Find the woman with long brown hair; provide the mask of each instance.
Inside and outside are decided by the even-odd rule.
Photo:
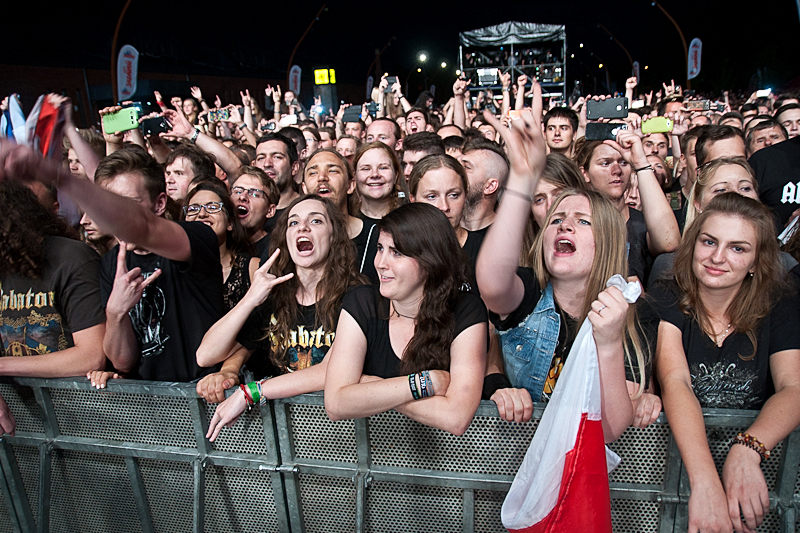
[[[345,298],[325,382],[325,404],[329,417],[334,420],[363,417],[394,409],[421,423],[460,435],[468,428],[480,401],[487,347],[486,308],[476,295],[460,291],[466,277],[466,266],[460,256],[460,247],[446,216],[435,207],[418,202],[400,207],[385,216],[379,223],[380,234],[375,266],[380,276],[380,286],[361,287],[353,291]]]
[[[690,480],[689,531],[755,531],[769,510],[768,487],[760,466],[771,450],[800,424],[800,320],[797,297],[786,295],[771,211],[758,201],[730,191],[714,198],[685,230],[681,245],[676,253],[673,281],[656,283],[650,293],[656,300],[661,319],[655,364],[662,393],[664,409]],[[733,440],[719,477],[707,440],[702,407],[761,410],[753,424]]]
[[[248,384],[219,406],[210,425],[208,436],[213,440],[224,425],[232,423],[254,399],[286,397],[322,389],[325,377],[326,356],[334,338],[342,300],[346,292],[364,281],[354,268],[354,253],[342,215],[333,203],[317,195],[307,195],[294,200],[281,215],[272,233],[271,256],[257,272],[250,289],[238,305],[208,330],[197,353],[198,365],[209,366],[232,357],[250,357],[254,350],[254,373],[278,376],[272,379]],[[300,338],[312,336],[314,342],[301,342]]]

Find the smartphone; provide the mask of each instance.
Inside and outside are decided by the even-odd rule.
[[[398,80],[397,76],[390,76],[386,78],[386,79],[388,83],[387,87],[384,89],[384,93],[391,93],[392,91],[392,87],[396,82],[397,84]]]
[[[275,122],[271,122],[261,126],[261,130],[264,131],[274,131],[276,126]]]
[[[125,104],[120,104],[123,108],[127,108],[131,107],[137,109],[140,117],[147,115],[154,112],[159,112],[162,110],[158,106],[150,102],[145,102],[138,101]]]
[[[153,117],[142,120],[141,127],[144,135],[156,135],[163,132],[167,132],[171,130],[171,124],[167,121],[165,117]]]
[[[371,117],[375,118],[377,114],[378,108],[378,104],[374,102],[371,102],[367,107],[368,112]]]
[[[644,121],[642,123],[641,129],[643,134],[672,132],[673,128],[673,121],[667,117],[657,116]]]
[[[618,97],[614,98],[607,98],[604,100],[589,100],[587,103],[587,112],[586,116],[588,120],[597,120],[603,118],[625,118],[628,114],[628,102],[627,97]]]
[[[209,110],[207,114],[207,119],[206,119],[209,124],[215,122],[219,121],[218,114],[218,110]]]
[[[770,96],[771,92],[771,88],[766,88],[768,89],[757,90],[756,93],[756,97],[761,98]]]
[[[706,111],[710,110],[710,100],[693,100],[684,102],[684,106],[686,110],[693,111]]]
[[[217,120],[221,121],[225,121],[229,119],[230,117],[230,111],[227,107],[222,109],[217,110]]]
[[[619,131],[628,130],[627,124],[615,123],[601,123],[593,122],[586,125],[585,137],[587,141],[600,140],[616,140],[616,137]]]
[[[127,107],[115,113],[106,115],[102,117],[103,129],[106,134],[113,134],[117,132],[129,131],[140,127],[138,122],[139,116],[138,110],[134,107]]]
[[[356,106],[354,105],[347,108],[344,113],[342,121],[346,123],[358,122],[360,118],[361,106]]]

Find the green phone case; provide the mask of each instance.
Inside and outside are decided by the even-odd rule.
[[[129,107],[112,114],[103,116],[102,120],[104,132],[107,134],[113,134],[117,132],[121,132],[131,130],[137,128],[139,125],[138,120],[139,116],[137,108]]]

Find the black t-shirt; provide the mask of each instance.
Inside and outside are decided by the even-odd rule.
[[[271,361],[270,355],[273,345],[280,345],[279,339],[267,335],[267,327],[275,320],[273,298],[268,298],[265,302],[256,308],[248,318],[237,336],[237,341],[246,348],[255,351],[246,364],[255,376],[272,376],[303,369],[320,363],[327,353],[335,337],[336,323],[329,332],[321,325],[316,325],[316,305],[307,306],[299,305],[297,319],[289,328],[289,339],[284,342],[286,350],[284,363],[277,369]]]
[[[358,216],[363,222],[362,230],[352,241],[356,248],[356,267],[360,272],[368,277],[371,283],[375,284],[379,284],[379,277],[374,265],[374,261],[377,253],[377,244],[379,235],[379,231],[377,225],[380,220],[369,217],[360,212]]]
[[[542,295],[538,281],[535,277],[533,269],[526,267],[518,267],[517,274],[523,282],[524,294],[521,304],[503,320],[495,313],[489,311],[489,317],[497,331],[506,331],[518,326],[534,311]],[[656,309],[646,296],[642,295],[636,303],[639,323],[637,327],[640,339],[644,343],[643,347],[651,360],[655,353],[658,332],[659,316]],[[562,316],[566,316],[568,320],[560,320],[559,344],[553,356],[561,359],[551,363],[551,371],[554,375],[548,376],[553,388],[560,373],[561,368],[565,362],[577,334],[569,330],[569,315],[560,311],[558,303],[554,301],[556,310],[560,312]],[[638,383],[640,373],[636,357],[631,357],[631,365],[625,364],[627,380]],[[648,386],[651,370],[651,366],[646,360],[645,377],[645,387]],[[633,346],[629,343],[629,352],[633,354]],[[579,330],[581,324],[577,324]]]
[[[796,137],[760,150],[751,156],[749,162],[754,171],[759,191],[760,198],[763,203],[774,210],[780,219],[781,228],[787,223],[793,211],[800,208],[800,137]]]
[[[629,276],[637,276],[644,286],[651,267],[653,259],[650,254],[647,242],[647,229],[642,212],[633,208],[629,208],[629,218],[626,224],[627,231]]]
[[[703,407],[742,409],[760,409],[774,391],[770,369],[770,355],[784,350],[800,349],[800,316],[798,312],[800,302],[795,295],[790,295],[776,303],[768,316],[762,321],[757,330],[757,352],[751,360],[742,359],[751,357],[754,348],[745,334],[735,331],[725,338],[720,348],[703,330],[692,316],[682,313],[678,305],[679,290],[674,281],[662,281],[656,283],[650,293],[655,300],[661,319],[676,326],[682,333],[683,348],[687,358],[694,392]]]
[[[186,382],[195,380],[218,370],[219,366],[204,369],[197,365],[196,352],[206,331],[223,315],[223,285],[218,241],[212,229],[201,222],[178,222],[189,238],[192,258],[186,262],[173,261],[154,254],[142,255],[129,251],[125,257],[128,270],[139,267],[146,279],[158,268],[162,271],[158,279],[146,288],[141,299],[129,313],[141,354],[138,370],[138,378],[150,380]],[[116,270],[118,245],[102,259],[101,282],[102,300],[105,307],[112,289]]]
[[[254,243],[255,248],[256,252],[256,257],[261,258],[261,265],[269,257],[270,239],[270,235],[269,233]]]
[[[10,356],[40,355],[60,351],[74,346],[72,333],[106,322],[100,298],[100,256],[85,243],[62,237],[47,237],[44,242],[45,256],[40,280],[11,274],[0,277],[0,337],[4,354]]]
[[[276,209],[275,214],[271,217],[266,219],[263,228],[269,235],[276,225],[276,223],[281,214],[287,209],[285,208],[281,209]]]
[[[379,287],[371,285],[356,288],[345,297],[343,307],[358,323],[367,340],[367,350],[363,374],[385,378],[397,377],[400,358],[392,349],[389,333],[389,301],[381,296]],[[487,321],[487,314],[485,306],[480,298],[468,292],[460,292],[453,311],[454,311],[455,324],[453,334],[453,340],[463,331],[473,325]]]
[[[479,295],[479,291],[475,273],[478,254],[490,226],[474,231],[468,231],[467,239],[462,248],[468,262],[468,267],[467,274],[471,292]]]

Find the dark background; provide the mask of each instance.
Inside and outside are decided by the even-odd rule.
[[[371,2],[330,0],[297,50],[293,63],[303,67],[304,90],[300,100],[309,101],[314,67],[336,68],[339,95],[357,100],[364,89],[376,51],[392,41],[380,58],[381,70],[409,81],[409,96],[412,101],[427,82],[438,86],[437,101],[443,103],[450,93],[458,58],[458,32],[510,21],[566,24],[568,49],[567,78],[569,91],[578,78],[587,90],[606,81],[606,68],[613,88],[623,91],[625,79],[632,74],[626,53],[597,24],[605,26],[641,65],[641,89],[647,89],[671,78],[685,85],[685,57],[678,32],[665,15],[648,0],[544,2]],[[267,82],[285,81],[289,56],[323,2],[258,2],[254,1],[170,3],[150,0],[132,0],[122,22],[117,47],[130,43],[140,51],[139,79],[165,80],[167,99],[171,89],[217,78],[212,89],[225,90],[228,97],[244,85],[260,91]],[[729,89],[751,92],[756,88],[800,88],[796,43],[800,26],[795,0],[770,0],[749,4],[662,0],[661,5],[677,20],[688,43],[696,36],[703,41],[702,72],[692,83],[693,90],[713,92]],[[96,4],[73,3],[70,7],[45,8],[37,3],[16,4],[4,27],[4,51],[0,64],[83,70],[86,89],[101,101],[103,92],[94,88],[105,83],[110,96],[110,58],[114,30],[125,1],[114,0]],[[1,94],[43,91],[42,83],[23,79],[30,70],[8,69],[0,81]],[[59,90],[59,70],[45,69],[49,90]],[[430,58],[422,74],[416,73],[418,52],[425,50]],[[445,70],[439,66],[442,61],[449,63]]]

